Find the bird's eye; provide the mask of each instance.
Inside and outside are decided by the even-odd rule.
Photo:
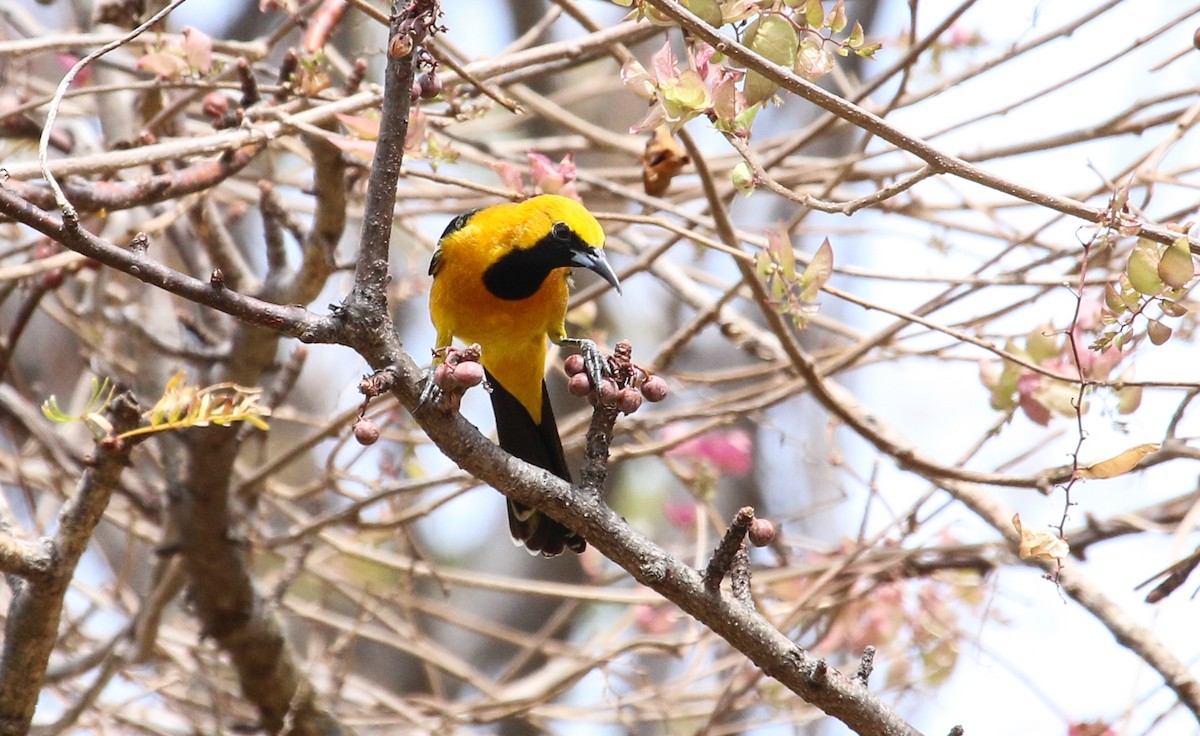
[[[566,242],[571,240],[573,236],[573,232],[569,226],[563,222],[555,222],[550,230],[552,235],[557,241]]]

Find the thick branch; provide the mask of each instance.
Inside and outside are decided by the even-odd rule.
[[[918,733],[858,682],[825,665],[792,642],[752,608],[723,593],[714,594],[707,589],[701,575],[634,530],[598,498],[582,492],[550,474],[508,455],[460,416],[424,411],[417,420],[442,451],[467,472],[513,499],[538,507],[572,528],[580,530],[590,544],[648,586],[714,631],[780,683],[860,734],[914,734]],[[396,368],[403,384],[396,394],[410,410],[419,398],[415,386],[422,374],[407,356],[397,355]]]
[[[260,145],[249,145],[224,154],[215,160],[196,163],[182,169],[161,174],[150,175],[129,181],[68,181],[63,184],[64,191],[78,211],[89,212],[102,210],[115,211],[171,200],[213,187],[244,169],[261,149]],[[15,179],[4,182],[5,189],[39,207],[48,210],[54,207],[53,194],[48,188]]]
[[[144,282],[202,305],[211,307],[247,322],[265,327],[308,342],[337,342],[337,326],[330,318],[322,318],[298,306],[274,304],[213,285],[210,281],[193,278],[146,257],[141,251],[120,247],[80,228],[70,229],[63,226],[57,217],[29,203],[6,189],[0,188],[0,213],[32,228],[76,252],[130,275]]]
[[[64,598],[78,563],[102,517],[122,472],[129,464],[129,458],[136,441],[106,438],[96,442],[93,461],[78,482],[75,496],[66,503],[60,513],[58,531],[46,544],[50,563],[43,571],[25,568],[26,579],[10,575],[8,581],[12,590],[0,663],[0,734],[25,734],[29,730],[50,656],[57,640]],[[114,402],[108,415],[116,433],[136,427],[139,418],[137,407],[128,396],[120,396]]]

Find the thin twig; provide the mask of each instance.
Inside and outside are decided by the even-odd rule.
[[[91,63],[102,56],[126,44],[150,28],[157,24],[187,0],[173,0],[170,4],[164,7],[130,32],[83,57],[71,67],[61,80],[49,105],[47,117],[38,147],[38,158],[42,176],[48,183],[54,193],[56,204],[62,215],[67,226],[73,229],[78,219],[78,215],[62,190],[48,163],[49,148],[52,131],[63,97],[78,73]]]

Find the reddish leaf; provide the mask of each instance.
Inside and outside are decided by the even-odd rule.
[[[1156,345],[1161,345],[1169,340],[1173,332],[1172,328],[1157,320],[1150,320],[1147,327],[1147,334],[1152,344]]]

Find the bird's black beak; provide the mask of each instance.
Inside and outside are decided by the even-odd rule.
[[[573,251],[570,261],[571,265],[585,268],[598,274],[614,287],[620,295],[621,287],[617,276],[607,260],[602,250],[594,248]]]

